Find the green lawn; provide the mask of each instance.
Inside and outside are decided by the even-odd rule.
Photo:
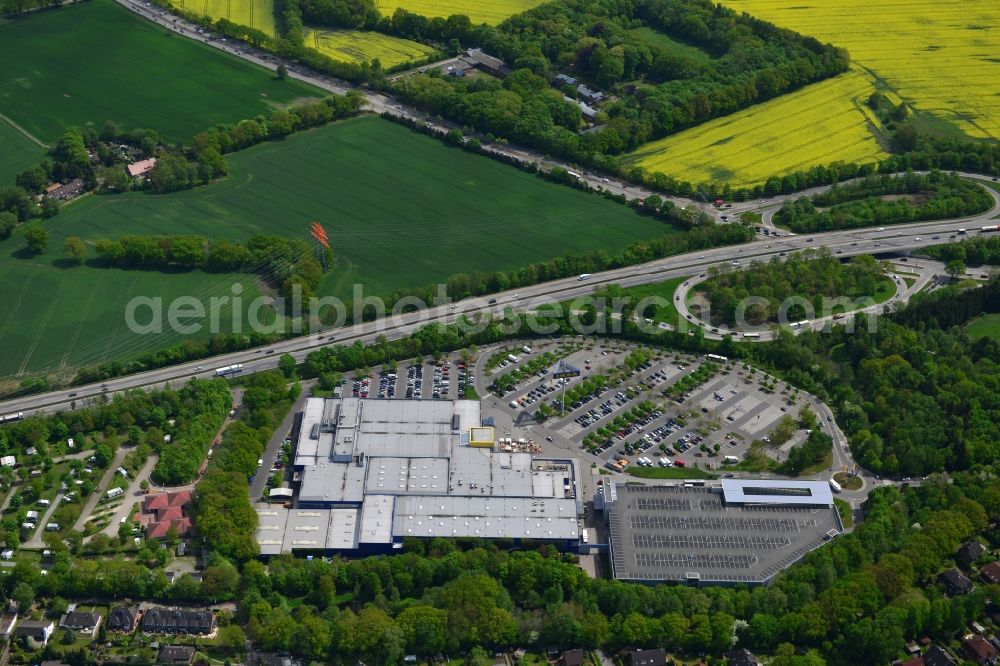
[[[1000,314],[986,314],[969,321],[965,326],[965,331],[971,340],[975,340],[984,337],[989,337],[1000,342]]]
[[[395,124],[369,116],[294,135],[285,141],[262,144],[230,157],[230,175],[223,181],[201,189],[161,196],[133,193],[116,196],[88,196],[44,223],[50,232],[49,249],[39,257],[24,258],[21,231],[0,246],[0,302],[11,305],[0,316],[0,343],[7,352],[0,359],[0,377],[26,370],[88,364],[163,346],[177,339],[170,336],[128,336],[122,324],[124,307],[130,297],[193,294],[203,298],[229,294],[233,276],[197,272],[181,274],[58,267],[65,238],[76,235],[88,242],[129,234],[197,233],[212,238],[245,241],[257,232],[307,238],[309,221],[318,220],[326,226],[338,266],[318,289],[323,294],[351,295],[353,283],[363,284],[366,294],[391,294],[394,289],[433,284],[461,271],[510,269],[568,253],[603,249],[612,254],[638,239],[658,237],[671,231],[666,225],[603,198],[549,183],[493,160],[459,150]],[[245,276],[239,279],[251,287],[254,280]]]
[[[23,135],[0,118],[0,189],[14,184],[14,179],[18,173],[39,163],[44,155],[44,149]]]
[[[649,467],[631,466],[627,469],[627,473],[638,478],[655,479],[712,479],[717,477],[698,468],[690,467],[685,468],[669,467],[661,467],[657,466]]]
[[[667,305],[652,305],[644,311],[645,317],[653,319],[655,323],[665,322],[673,326],[677,325],[679,316],[675,306],[674,295],[678,287],[689,278],[685,277],[679,277],[666,280],[659,283],[629,287],[624,290],[637,303],[649,297],[656,297],[665,300]]]
[[[293,80],[278,81],[272,73],[156,25],[107,0],[94,0],[16,19],[0,27],[0,95],[0,111],[47,144],[56,140],[68,125],[99,127],[110,118],[126,128],[154,128],[173,140],[187,140],[197,132],[218,123],[232,122],[266,112],[271,106],[322,93],[315,88]]]
[[[713,59],[708,52],[699,48],[674,39],[666,34],[648,26],[644,26],[627,31],[633,36],[647,45],[663,49],[675,56],[689,58],[697,62],[707,62]]]

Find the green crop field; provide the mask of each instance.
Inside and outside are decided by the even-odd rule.
[[[601,249],[614,253],[637,239],[658,237],[671,231],[662,223],[605,199],[546,182],[498,162],[453,148],[393,123],[369,116],[298,134],[230,156],[230,176],[223,182],[196,190],[161,196],[138,194],[86,197],[45,223],[51,234],[48,252],[34,259],[8,258],[24,246],[19,234],[0,244],[0,302],[11,303],[0,323],[5,354],[0,362],[0,376],[62,363],[62,349],[80,346],[67,360],[75,364],[94,364],[107,349],[113,354],[133,350],[123,342],[107,346],[129,295],[180,294],[190,290],[202,297],[227,294],[232,278],[199,273],[171,274],[110,271],[87,267],[55,269],[66,236],[78,236],[90,243],[102,238],[133,234],[193,233],[240,242],[259,232],[307,239],[309,222],[317,219],[326,227],[338,265],[318,290],[324,294],[350,295],[353,283],[363,284],[366,294],[390,294],[394,289],[432,284],[464,271],[509,269],[573,252]],[[87,333],[73,341],[80,325]]]
[[[12,185],[16,175],[20,172],[39,163],[44,153],[44,149],[36,143],[30,140],[0,118],[0,188]]]
[[[258,292],[253,277],[195,272],[167,276],[159,272],[125,271],[84,266],[69,268],[59,267],[65,233],[53,217],[49,249],[39,257],[25,258],[16,252],[24,245],[20,233],[0,244],[0,301],[5,305],[0,311],[0,345],[5,351],[0,357],[0,378],[29,372],[70,373],[74,367],[133,356],[143,351],[160,349],[179,342],[182,337],[165,327],[163,334],[135,335],[126,327],[124,314],[127,303],[134,297],[161,297],[167,305],[174,298],[185,295],[205,296],[229,294],[231,285],[239,281],[244,287],[243,296],[248,303]],[[229,331],[232,311],[226,306],[220,319],[220,330]],[[142,323],[149,323],[148,309],[138,309],[136,319]]]
[[[197,132],[220,122],[232,122],[267,112],[270,107],[321,94],[319,90],[295,80],[278,81],[272,73],[149,22],[116,5],[112,0],[92,1],[17,19],[0,26],[0,96],[0,111],[46,144],[55,141],[68,125],[99,127],[110,118],[126,128],[154,128],[173,140],[186,140]],[[45,34],[59,38],[42,39]]]

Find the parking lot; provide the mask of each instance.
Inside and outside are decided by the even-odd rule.
[[[496,408],[515,426],[533,430],[539,439],[574,450],[586,459],[612,471],[624,471],[631,467],[695,467],[715,471],[744,460],[753,440],[762,440],[766,454],[781,462],[790,448],[805,441],[806,431],[796,428],[793,436],[780,447],[769,445],[771,433],[784,416],[796,417],[804,401],[794,389],[754,369],[720,358],[712,359],[621,344],[595,342],[559,357],[582,371],[579,377],[553,381],[550,368],[522,378],[496,402]],[[530,363],[530,354],[514,354],[519,359],[485,375],[480,383],[496,387],[498,378]],[[540,410],[553,412],[539,425],[535,417]],[[565,412],[560,414],[563,390],[567,393]],[[539,345],[534,355],[551,350]]]
[[[378,368],[368,374],[356,373],[345,376],[342,384],[344,393],[355,397],[385,399],[403,398],[408,399],[465,399],[468,386],[475,386],[475,374],[467,370],[465,362],[460,359],[450,357],[437,362],[430,360],[400,363],[396,368]]]

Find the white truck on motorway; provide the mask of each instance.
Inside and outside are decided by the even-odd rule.
[[[584,273],[579,275],[578,280],[581,281],[588,279],[592,276],[588,273]]]
[[[215,375],[219,377],[232,374],[233,375],[237,374],[243,371],[243,364],[235,364],[216,369]]]

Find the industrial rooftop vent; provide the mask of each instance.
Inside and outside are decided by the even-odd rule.
[[[317,423],[312,425],[310,433],[310,439],[318,440],[320,433],[320,425],[321,424]]]

